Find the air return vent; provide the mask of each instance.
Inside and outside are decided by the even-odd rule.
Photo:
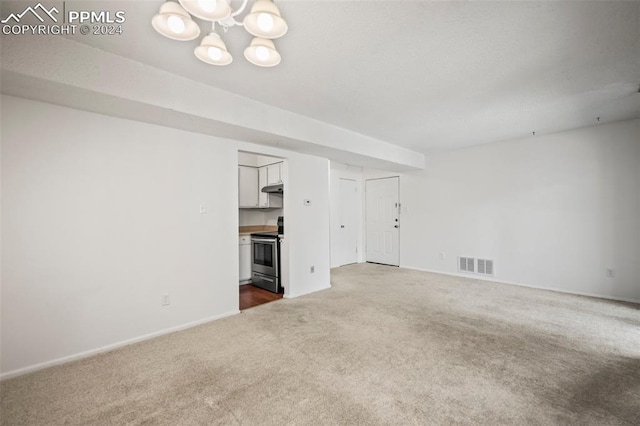
[[[475,271],[475,267],[474,258],[463,257],[459,257],[459,271],[463,272],[467,272],[474,273]]]
[[[480,274],[489,275],[493,276],[494,274],[494,262],[493,260],[483,259],[477,259],[477,273]]]

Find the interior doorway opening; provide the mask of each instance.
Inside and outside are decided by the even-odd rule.
[[[285,202],[288,171],[286,159],[259,153],[238,151],[238,215],[239,239],[239,310],[243,310],[283,298],[287,285],[288,251],[285,234]]]

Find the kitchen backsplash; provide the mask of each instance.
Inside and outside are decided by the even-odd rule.
[[[249,226],[262,225],[277,226],[277,222],[278,216],[283,216],[283,209],[261,210],[239,209],[239,226]]]

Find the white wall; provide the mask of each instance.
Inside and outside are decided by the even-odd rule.
[[[2,371],[6,372],[68,356],[189,323],[238,312],[237,275],[237,181],[227,178],[229,188],[212,192],[212,186],[222,176],[237,175],[236,147],[213,142],[211,137],[77,111],[10,97],[2,97],[2,255],[4,266],[2,273]],[[171,305],[166,308],[159,305],[163,293],[170,293]],[[200,204],[206,205],[207,214],[199,214]]]
[[[341,266],[340,259],[340,219],[341,215],[340,190],[340,179],[350,179],[356,181],[357,190],[361,197],[363,193],[362,176],[363,168],[338,162],[330,161],[330,202],[331,208],[330,212],[331,246],[331,266],[332,268]],[[356,214],[359,225],[357,240],[357,247],[358,249],[357,262],[364,262],[363,227],[363,210],[362,203],[358,203],[359,208]]]
[[[506,142],[496,143],[438,155],[428,159],[426,170],[401,175],[401,266],[457,274],[457,255],[495,259],[496,273],[494,280],[627,300],[640,300],[640,121],[635,120]],[[387,173],[367,170],[364,177],[376,177]],[[616,277],[606,278],[606,268],[615,268]],[[446,252],[446,260],[439,260],[439,252]]]
[[[2,95],[2,197],[1,370],[3,378],[148,336],[238,312],[237,187],[238,149],[255,150],[257,146]],[[285,198],[285,210],[297,214],[287,230],[292,256],[287,272],[290,279],[288,298],[326,288],[329,282],[329,240],[328,213],[328,160],[300,154],[292,154],[287,174],[291,207]],[[160,296],[169,292],[172,305],[160,307]],[[302,198],[314,199],[313,207],[302,207]],[[275,154],[286,156],[288,151],[272,149]],[[208,213],[200,215],[200,204],[205,204]],[[309,274],[310,264],[315,264],[316,274]]]
[[[289,158],[288,167],[283,168],[284,175],[283,179],[285,187],[284,202],[285,237],[284,257],[289,263],[289,275],[288,280],[297,285],[285,289],[285,298],[296,297],[330,287],[330,263],[329,186],[329,160],[317,157],[304,156],[304,161],[293,153]],[[311,200],[311,206],[303,204],[306,199]],[[310,272],[310,266],[315,266],[315,273]]]

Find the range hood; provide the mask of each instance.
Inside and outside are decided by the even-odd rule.
[[[272,185],[266,186],[261,189],[261,192],[266,193],[270,193],[283,194],[283,184],[275,184],[277,185]]]

